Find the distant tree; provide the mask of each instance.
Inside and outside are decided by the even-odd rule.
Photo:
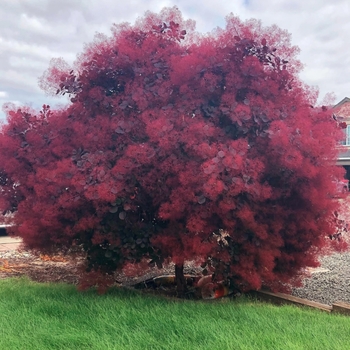
[[[335,212],[339,204],[333,199],[336,189],[335,182],[344,172],[334,164],[337,156],[336,144],[343,134],[327,108],[313,108],[318,94],[303,84],[297,76],[302,64],[295,58],[299,48],[291,46],[289,34],[275,26],[265,28],[256,20],[242,22],[232,15],[228,16],[226,28],[204,35],[195,33],[193,21],[184,21],[176,8],[166,8],[160,14],[148,13],[134,25],[114,25],[111,38],[100,35],[79,55],[72,70],[61,60],[55,59],[41,81],[42,88],[60,95],[69,94],[71,105],[53,112],[47,105],[38,113],[27,108],[7,110],[7,123],[2,126],[0,138],[1,210],[15,212],[12,233],[21,236],[29,248],[50,251],[60,250],[69,253],[72,246],[79,246],[86,255],[86,269],[102,284],[114,272],[129,264],[147,263],[160,267],[166,261],[174,261],[179,296],[186,290],[183,268],[185,261],[195,261],[213,275],[213,281],[228,280],[239,290],[257,289],[264,285],[274,288],[282,282],[296,282],[298,273],[306,266],[315,266],[319,252],[327,244],[337,227]]]

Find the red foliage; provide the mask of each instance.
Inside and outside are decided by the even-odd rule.
[[[295,57],[299,49],[290,45],[289,35],[277,27],[263,28],[258,21],[241,22],[238,18],[229,15],[226,27],[204,37],[194,33],[192,21],[183,21],[179,11],[174,8],[164,10],[159,14],[148,13],[133,26],[115,26],[111,39],[100,36],[82,52],[71,71],[61,60],[54,61],[43,77],[41,86],[58,94],[69,94],[72,102],[67,108],[53,111],[46,105],[39,113],[26,109],[8,111],[8,121],[2,128],[0,139],[2,211],[15,211],[13,233],[22,237],[29,247],[43,250],[68,249],[74,244],[80,245],[87,254],[87,269],[108,273],[147,259],[159,266],[168,257],[180,265],[187,260],[205,261],[217,280],[228,278],[240,289],[258,288],[263,284],[274,287],[278,281],[289,282],[303,267],[316,264],[318,253],[337,229],[333,215],[338,205],[332,198],[336,190],[334,180],[342,177],[342,170],[335,166],[336,144],[343,134],[326,108],[312,108],[316,95],[302,84],[297,75],[301,66]],[[214,235],[220,228],[228,233],[223,239]]]

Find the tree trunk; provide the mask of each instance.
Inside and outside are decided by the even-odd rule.
[[[184,268],[183,264],[180,265],[176,264],[175,267],[175,276],[177,295],[178,297],[183,298],[185,297],[187,291],[187,287],[186,280],[184,274]]]

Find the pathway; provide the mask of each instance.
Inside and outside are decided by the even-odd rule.
[[[17,237],[1,236],[0,239],[0,251],[17,250],[20,246],[22,242],[22,239]]]

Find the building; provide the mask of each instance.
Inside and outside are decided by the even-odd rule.
[[[346,170],[346,178],[350,180],[350,98],[346,97],[333,107],[334,112],[334,116],[340,121],[346,123],[347,125],[346,129],[344,129],[344,139],[341,144],[346,148],[344,152],[340,153],[337,160],[337,164],[343,166]]]

